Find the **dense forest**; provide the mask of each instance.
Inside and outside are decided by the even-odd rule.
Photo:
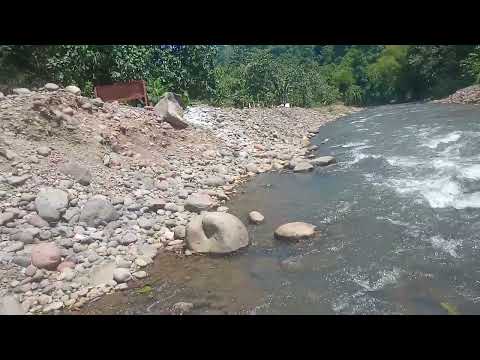
[[[30,87],[41,86],[46,82],[56,82],[63,85],[76,84],[87,95],[92,95],[94,85],[134,79],[143,79],[147,80],[149,97],[154,102],[167,90],[179,93],[186,99],[227,106],[242,106],[253,105],[272,106],[288,102],[295,106],[309,107],[341,102],[350,105],[372,105],[411,101],[443,97],[463,87],[480,82],[480,45],[266,45],[262,46],[236,45],[209,46],[205,45],[55,45],[48,46],[30,45],[0,45],[0,91],[6,92],[13,87]]]

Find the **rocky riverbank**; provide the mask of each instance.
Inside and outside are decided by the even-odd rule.
[[[258,173],[279,170],[289,166],[300,172],[333,160],[327,159],[307,161],[310,145],[308,139],[316,133],[321,125],[357,109],[341,106],[332,106],[319,109],[282,108],[262,109],[225,109],[197,106],[186,109],[184,119],[190,124],[186,129],[176,130],[151,108],[140,109],[83,97],[76,87],[59,88],[52,83],[36,91],[17,89],[12,95],[0,96],[0,248],[0,313],[47,313],[65,309],[75,309],[110,292],[128,288],[128,283],[148,276],[147,267],[159,252],[169,252],[176,256],[188,256],[193,253],[184,247],[185,229],[191,218],[201,210],[229,211],[222,205],[235,190],[235,186]]]
[[[461,89],[455,92],[455,93],[444,99],[433,101],[435,103],[439,103],[470,104],[480,104],[480,85],[474,85],[469,87]]]

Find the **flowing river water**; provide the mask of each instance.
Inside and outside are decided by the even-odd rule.
[[[247,223],[247,212],[257,210],[266,216],[265,224],[249,226],[252,246],[229,256],[192,256],[179,259],[169,256],[160,256],[149,271],[154,276],[134,289],[106,297],[87,307],[82,313],[139,314],[165,314],[175,302],[183,301],[195,303],[193,314],[480,314],[480,107],[467,105],[407,104],[377,107],[353,114],[323,126],[312,143],[318,145],[317,155],[335,155],[337,163],[306,174],[270,173],[258,176],[242,188],[242,193],[227,204],[231,212]],[[273,238],[273,230],[282,223],[302,220],[317,225],[319,232],[315,238],[293,244],[280,242]]]

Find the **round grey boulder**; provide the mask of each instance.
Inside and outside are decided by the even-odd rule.
[[[196,216],[191,220],[186,229],[186,243],[189,249],[201,253],[229,253],[249,245],[249,240],[248,231],[242,222],[236,217],[228,213],[218,212],[211,212]]]
[[[301,239],[312,237],[314,234],[316,227],[315,225],[310,224],[302,222],[291,222],[293,223],[288,223],[280,226],[275,230],[274,234],[275,238],[280,240],[297,241]]]
[[[61,190],[52,188],[47,188],[47,189],[40,191],[35,200],[35,206],[39,216],[43,219],[48,222],[54,222],[59,220],[61,215],[68,206],[68,197],[67,193]]]
[[[122,283],[126,282],[131,279],[131,275],[129,270],[125,268],[116,268],[113,272],[113,279],[118,283]]]
[[[106,197],[98,195],[93,197],[87,201],[83,208],[81,209],[79,221],[84,222],[91,226],[95,227],[101,224],[105,224],[118,219],[119,215],[117,211]]]

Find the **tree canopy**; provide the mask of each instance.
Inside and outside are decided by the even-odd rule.
[[[224,45],[218,46],[194,45],[1,45],[0,50],[0,91],[15,86],[40,86],[47,82],[55,82],[65,85],[73,84],[79,86],[86,95],[92,95],[94,85],[144,78],[148,84],[149,97],[155,102],[164,91],[173,91],[181,94],[186,98],[222,105],[245,106],[252,104],[271,106],[288,102],[294,105],[307,107],[338,102],[359,105],[371,105],[443,97],[460,88],[480,81],[480,46],[476,45],[257,45]]]

